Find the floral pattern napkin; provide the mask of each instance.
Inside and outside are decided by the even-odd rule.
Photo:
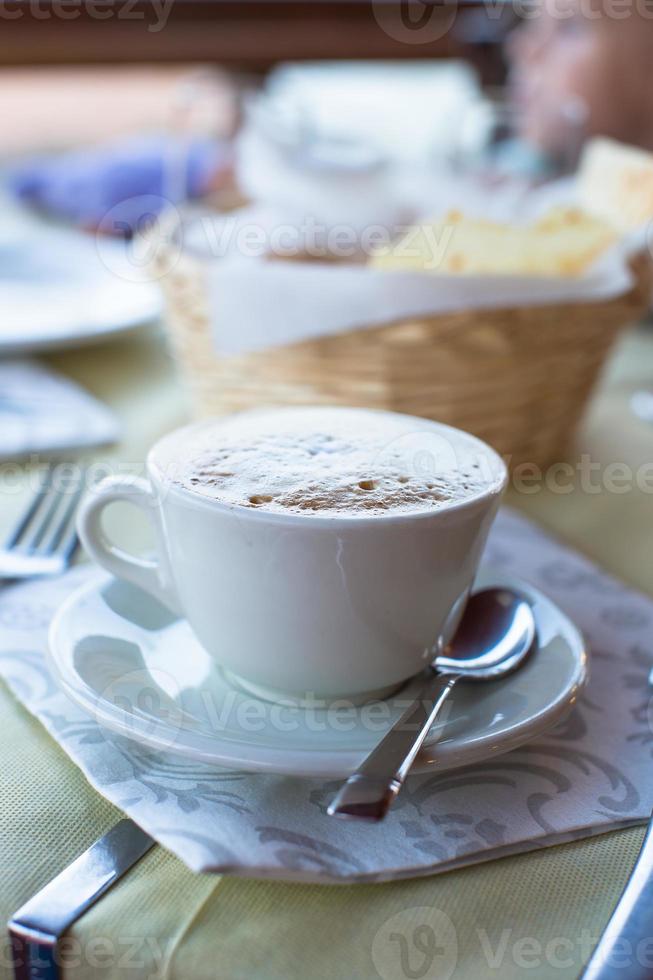
[[[648,677],[653,661],[653,601],[627,588],[519,516],[504,509],[493,529],[485,558],[488,565],[530,581],[557,602],[586,634],[591,654],[591,681],[570,716],[556,729],[523,748],[466,769],[411,778],[388,819],[379,825],[361,825],[329,819],[325,810],[336,783],[221,770],[150,750],[104,731],[61,693],[49,672],[45,655],[47,629],[54,609],[75,588],[97,573],[86,565],[57,580],[34,582],[0,591],[0,675],[85,774],[91,784],[192,869],[260,877],[325,882],[375,881],[429,874],[644,822],[653,808],[653,732]]]

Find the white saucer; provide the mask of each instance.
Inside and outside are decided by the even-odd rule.
[[[299,776],[340,777],[350,773],[402,709],[401,692],[384,702],[358,707],[303,708],[263,702],[238,689],[200,646],[189,626],[136,587],[105,576],[73,594],[58,611],[50,630],[51,667],[68,695],[107,728],[145,745],[218,766]],[[445,770],[467,765],[507,751],[543,733],[560,720],[575,701],[586,678],[586,656],[580,632],[552,602],[526,583],[484,570],[479,577],[477,585],[509,585],[517,588],[531,600],[537,624],[538,646],[521,670],[498,683],[460,684],[454,692],[449,716],[433,730],[432,737],[420,756],[414,771]]]

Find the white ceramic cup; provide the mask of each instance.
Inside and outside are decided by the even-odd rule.
[[[478,453],[489,477],[481,492],[434,509],[346,515],[284,513],[235,505],[211,499],[170,481],[163,463],[172,443],[194,432],[194,425],[163,438],[150,451],[147,461],[148,479],[111,477],[101,482],[86,498],[80,511],[78,526],[83,545],[94,560],[119,578],[131,582],[186,617],[204,648],[243,685],[255,694],[273,700],[345,699],[356,702],[384,695],[421,670],[433,656],[438,644],[447,641],[458,623],[475,577],[481,553],[508,477],[501,458],[481,441],[445,426],[415,418],[416,428],[448,443],[464,443]],[[101,523],[103,509],[115,501],[128,501],[143,509],[154,525],[157,547],[156,561],[130,555],[109,541]]]

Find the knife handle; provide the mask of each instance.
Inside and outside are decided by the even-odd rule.
[[[640,852],[630,878],[585,970],[581,975],[581,980],[650,980],[653,975],[653,821],[652,817]]]
[[[67,930],[154,845],[155,841],[130,819],[122,819],[19,909],[8,923],[14,969],[15,980],[61,980],[62,970],[59,941]]]

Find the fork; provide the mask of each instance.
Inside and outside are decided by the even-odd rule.
[[[75,524],[75,513],[84,491],[85,473],[83,469],[64,464],[57,466],[50,464],[42,477],[34,497],[10,533],[0,552],[0,579],[15,579],[58,574],[64,571],[71,562],[78,542]],[[63,470],[69,471],[68,476],[64,475]]]

